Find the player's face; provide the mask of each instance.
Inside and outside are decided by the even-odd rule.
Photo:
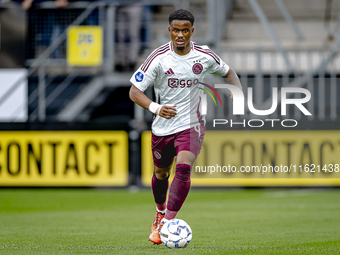
[[[180,55],[184,55],[190,52],[190,39],[194,31],[194,29],[191,24],[190,21],[184,20],[173,20],[168,28],[171,39],[175,48],[175,52],[179,54]]]

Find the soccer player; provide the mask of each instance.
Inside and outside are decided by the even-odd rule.
[[[191,169],[200,151],[203,140],[205,129],[204,124],[205,122],[200,114],[200,102],[203,91],[196,88],[201,86],[199,82],[203,80],[204,74],[209,73],[224,77],[228,83],[237,86],[242,89],[240,82],[236,73],[206,46],[200,46],[190,40],[194,32],[194,16],[188,10],[180,9],[170,13],[168,31],[171,37],[171,41],[153,51],[143,64],[132,76],[130,80],[132,84],[129,95],[131,100],[155,114],[152,126],[152,147],[154,167],[154,173],[152,179],[152,190],[157,209],[155,219],[152,225],[149,240],[156,244],[161,244],[160,231],[166,221],[174,219],[188,195],[191,183],[190,176]],[[173,181],[171,185],[167,204],[166,199],[170,170],[175,156],[177,156],[176,169]],[[157,102],[153,102],[143,92],[153,83]],[[232,93],[228,94],[232,99]]]

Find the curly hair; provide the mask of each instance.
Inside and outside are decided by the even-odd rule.
[[[187,10],[183,9],[179,9],[177,10],[176,10],[169,15],[169,23],[170,25],[173,20],[186,20],[190,21],[191,25],[193,26],[195,18],[194,17],[192,13]]]

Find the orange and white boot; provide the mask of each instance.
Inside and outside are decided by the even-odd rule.
[[[151,228],[151,233],[157,228],[163,218],[164,218],[165,214],[166,213],[162,213],[158,211],[157,210],[156,215],[154,221]]]
[[[163,226],[168,220],[167,220],[163,218],[160,222],[156,229],[150,234],[149,239],[152,243],[157,244],[161,244],[162,242],[160,237],[160,233],[161,229]]]

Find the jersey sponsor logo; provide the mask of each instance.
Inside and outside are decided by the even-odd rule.
[[[182,88],[187,87],[191,87],[192,85],[196,85],[200,82],[199,81],[198,79],[190,80],[192,79],[182,79],[180,80],[176,78],[169,78],[168,81],[168,86],[171,88],[178,88],[178,87]]]
[[[196,74],[200,74],[202,72],[203,68],[202,64],[198,63],[195,63],[192,68],[193,73]]]
[[[155,158],[159,160],[160,158],[161,160],[161,155],[158,151],[154,151],[154,154]]]
[[[139,82],[143,81],[144,77],[143,73],[142,72],[138,72],[135,76],[136,81]]]
[[[167,74],[174,74],[173,70],[172,69],[171,67],[167,72],[164,73]]]

